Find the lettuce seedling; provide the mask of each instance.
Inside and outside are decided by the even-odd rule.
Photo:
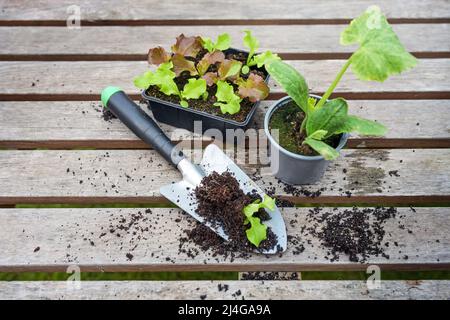
[[[228,113],[232,115],[240,111],[240,102],[243,100],[239,96],[234,93],[233,86],[224,81],[220,80],[217,83],[217,88],[216,97],[218,102],[214,103],[215,106],[219,106],[223,114]]]
[[[177,95],[180,99],[180,105],[184,107],[188,107],[188,102],[184,99],[197,99],[204,95],[206,91],[206,81],[203,79],[197,79],[193,78],[189,79],[187,84],[184,86],[182,91],[179,90],[177,85],[174,80],[176,73],[172,71],[173,65],[172,61],[161,63],[156,72],[148,71],[134,79],[135,86],[142,89],[146,89],[154,84],[159,87],[160,91],[167,95]]]
[[[251,73],[246,80],[240,78],[235,82],[239,85],[238,90],[239,96],[242,98],[249,98],[250,102],[255,102],[260,101],[266,98],[269,94],[269,88],[265,82],[263,78],[258,75]]]
[[[262,240],[267,239],[267,226],[261,223],[260,218],[252,216],[261,209],[266,208],[272,211],[275,209],[275,200],[266,195],[265,194],[262,203],[259,199],[248,205],[244,207],[243,212],[246,217],[244,223],[245,225],[250,224],[250,228],[246,230],[247,239],[258,248]]]
[[[148,63],[150,64],[159,65],[166,62],[170,61],[171,57],[172,56],[168,53],[166,51],[163,47],[158,46],[158,47],[153,48],[149,49],[148,56]]]
[[[179,54],[186,57],[191,57],[195,58],[200,51],[202,50],[203,46],[203,40],[198,36],[188,37],[184,36],[184,34],[179,35],[177,38],[176,44],[171,47],[173,53],[175,54]]]
[[[203,45],[204,48],[208,50],[211,53],[217,50],[218,50],[222,51],[227,49],[230,48],[231,42],[231,38],[229,34],[227,33],[223,33],[217,37],[217,41],[213,42],[210,38],[206,37],[202,37]]]
[[[249,53],[247,58],[246,63],[242,68],[242,74],[246,74],[250,71],[250,67],[255,66],[255,65],[260,68],[272,60],[281,60],[277,54],[273,54],[270,50],[255,56],[255,53],[259,47],[259,42],[252,34],[250,30],[245,30],[245,35],[243,40],[243,44],[249,49]]]
[[[216,101],[216,106],[220,106],[222,113],[234,114],[240,111],[240,104],[243,98],[248,98],[252,103],[267,97],[269,89],[263,78],[256,74],[252,74],[245,78],[241,78],[242,62],[232,59],[227,59],[222,51],[229,48],[231,41],[229,34],[225,33],[218,36],[216,43],[208,38],[202,38],[197,36],[187,37],[183,34],[177,37],[176,43],[171,48],[172,52],[170,53],[160,46],[150,49],[148,53],[148,62],[159,67],[154,71],[149,71],[135,78],[134,82],[137,87],[145,90],[152,86],[158,86],[161,92],[167,95],[177,95],[180,99],[180,104],[184,107],[188,106],[187,99],[197,99],[201,97],[205,100],[209,97],[205,86],[211,87],[217,84]],[[251,65],[261,66],[267,61],[274,59],[275,55],[268,52],[255,56],[254,52],[258,46],[257,40],[252,37],[249,30],[247,36],[248,44],[253,47],[250,60]],[[183,79],[187,76],[186,71],[192,77],[181,91],[175,82],[175,78]],[[200,61],[196,59],[200,51],[203,56]],[[239,86],[238,95],[233,91],[235,86]],[[203,55],[205,47],[209,51]]]
[[[206,74],[210,66],[214,64],[219,62],[220,63],[224,61],[225,59],[225,55],[223,52],[219,51],[212,51],[214,52],[209,52],[204,55],[202,59],[198,62],[197,67],[198,73],[201,77],[202,76]]]
[[[198,99],[204,95],[207,91],[206,87],[206,83],[205,79],[198,79],[192,78],[188,80],[188,83],[184,86],[183,91],[180,92],[182,100],[180,101],[180,105],[184,107],[188,107],[188,102],[182,99]]]
[[[346,62],[326,92],[318,102],[313,98],[309,98],[308,86],[302,75],[289,65],[280,60],[272,60],[266,66],[267,71],[285,90],[305,114],[300,130],[307,134],[303,143],[308,145],[328,160],[335,159],[339,154],[336,150],[324,142],[329,137],[343,133],[355,132],[364,135],[370,135],[375,136],[384,135],[387,129],[382,125],[376,122],[364,119],[348,114],[348,106],[346,100],[342,98],[328,100],[348,67],[352,65],[352,71],[362,80],[372,80],[382,82],[391,75],[400,73],[415,66],[417,62],[415,58],[406,51],[378,7],[372,5],[362,15],[352,21],[348,27],[341,33],[341,41],[343,45],[358,43],[359,47]]]
[[[239,75],[242,65],[240,61],[224,59],[226,60],[222,61],[219,67],[218,72],[218,78],[221,80],[231,79],[231,80]]]

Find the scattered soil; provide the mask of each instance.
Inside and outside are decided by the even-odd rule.
[[[104,121],[112,122],[111,121],[112,119],[116,119],[117,117],[107,108],[102,108],[102,117]]]
[[[246,273],[242,273],[241,281],[242,280],[300,280],[299,274],[296,272],[244,272]]]
[[[213,105],[217,101],[215,95],[217,88],[216,84],[207,88],[208,93],[208,97],[206,100],[200,99],[193,99],[187,100],[189,108],[207,113],[212,115],[242,123],[246,120],[248,115],[254,106],[254,103],[250,102],[248,98],[243,99],[241,103],[241,111],[234,115],[226,114],[222,114],[219,107]],[[176,104],[179,104],[180,100],[178,96],[174,95],[168,96],[161,92],[157,86],[151,86],[147,89],[146,94],[153,97]],[[174,80],[180,90],[182,90],[184,86],[192,76],[191,76],[187,70],[174,79]],[[247,54],[241,53],[228,53],[226,56],[227,59],[234,59],[240,61],[246,61],[247,57]],[[253,73],[259,75],[265,79],[268,75],[265,69],[259,69],[252,67],[247,75],[242,76],[244,79],[248,77],[250,73]],[[206,49],[199,52],[196,58],[192,58],[191,60],[197,63],[207,53]],[[212,72],[217,71],[217,67],[218,63],[210,66],[207,72]],[[234,86],[236,91],[237,87],[236,85],[232,84]]]
[[[247,239],[245,231],[248,227],[244,225],[245,217],[243,213],[243,208],[260,197],[254,193],[252,194],[245,194],[240,188],[239,183],[233,175],[229,172],[225,172],[221,174],[215,172],[202,179],[202,184],[193,191],[198,202],[198,206],[197,213],[203,217],[214,226],[222,226],[225,232],[229,236],[231,241],[238,251],[247,252],[252,252],[255,248]],[[271,249],[276,245],[277,241],[276,235],[268,228],[268,238],[260,243],[259,249]],[[205,233],[199,235],[190,233],[191,236],[200,236],[203,245],[217,245],[217,239]],[[263,208],[256,214],[262,221],[266,220],[270,217]]]
[[[305,138],[306,138],[305,133],[300,130],[305,114],[300,109],[294,101],[291,101],[284,106],[276,110],[271,117],[269,125],[269,130],[275,129],[279,130],[278,143],[285,149],[294,153],[310,156],[315,156],[319,154],[309,146],[305,144],[302,144]],[[326,143],[335,148],[338,146],[342,135],[335,135],[325,140]]]
[[[388,208],[381,207],[373,208],[355,208],[342,210],[332,209],[315,208],[311,210],[308,215],[308,225],[312,225],[304,230],[309,234],[321,240],[322,245],[330,249],[329,254],[326,258],[332,261],[338,261],[341,254],[348,255],[350,261],[355,262],[365,262],[369,256],[382,256],[388,259],[390,257],[383,252],[386,245],[383,240],[385,235],[384,225],[387,220],[397,217],[397,209],[392,207]]]

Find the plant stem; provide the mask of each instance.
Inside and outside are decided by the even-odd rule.
[[[350,65],[351,64],[353,55],[346,61],[346,62],[339,72],[334,80],[315,107],[315,108],[319,108],[323,106],[333,92],[335,88],[341,79],[343,75]]]
[[[307,117],[305,113],[305,116],[301,124],[300,131],[301,134],[305,129],[306,124],[307,120]]]

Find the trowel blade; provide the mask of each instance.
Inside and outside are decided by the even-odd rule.
[[[258,185],[253,182],[221,149],[214,144],[210,144],[205,148],[203,156],[199,166],[206,176],[214,172],[221,174],[226,171],[233,173],[244,193],[257,193],[262,199],[265,194]],[[229,240],[228,236],[220,226],[213,225],[207,222],[200,216],[196,213],[198,204],[193,192],[197,186],[190,183],[185,180],[180,181],[180,182],[161,187],[160,190],[161,194],[193,217],[199,222],[204,224],[224,239]],[[273,254],[286,250],[287,244],[287,237],[285,224],[278,207],[272,211],[265,209],[272,219],[262,222],[272,229],[273,233],[277,236],[278,242],[271,250],[258,251],[265,254]]]

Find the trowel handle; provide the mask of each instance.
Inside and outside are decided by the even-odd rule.
[[[116,87],[107,87],[102,92],[102,104],[106,107],[116,116],[134,133],[145,142],[149,144],[165,158],[170,163],[176,167],[181,160],[185,158],[183,154],[170,140],[154,121],[120,89]]]

